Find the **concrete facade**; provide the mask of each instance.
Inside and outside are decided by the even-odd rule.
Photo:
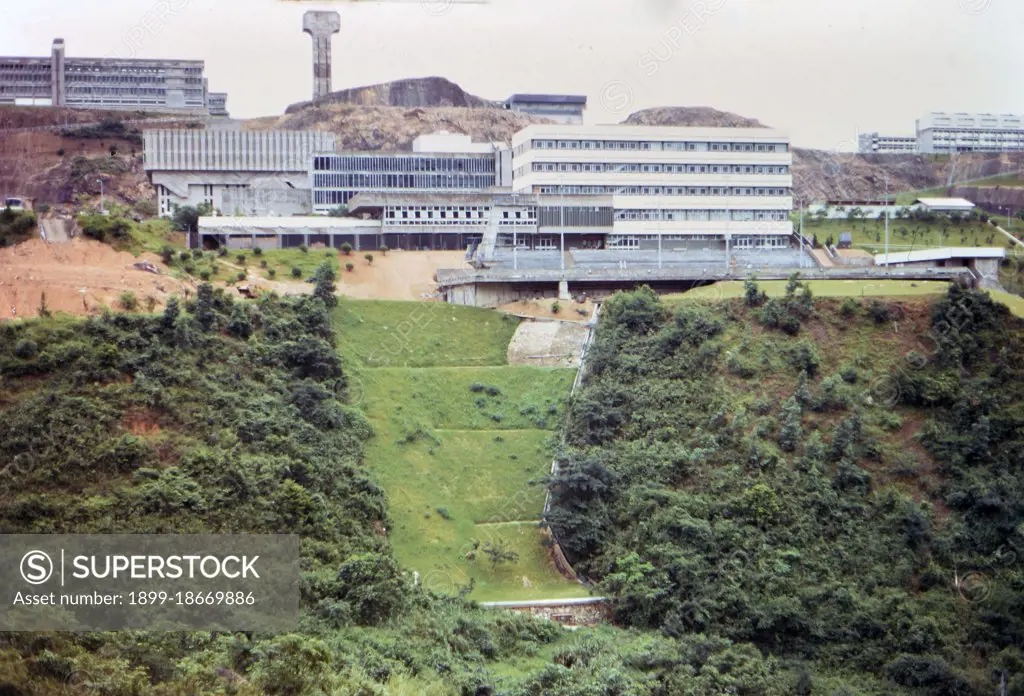
[[[586,108],[587,100],[585,96],[575,95],[528,94],[513,94],[504,104],[504,108],[514,112],[543,117],[560,124],[572,124],[581,125],[583,121],[583,113]]]
[[[612,231],[613,215],[610,197],[564,197],[514,193],[509,190],[497,190],[485,193],[453,192],[438,194],[415,192],[360,193],[351,200],[348,208],[351,214],[381,221],[382,231],[388,238],[390,247],[464,249],[478,250],[474,257],[481,261],[492,261],[496,248],[544,251],[557,250],[565,237],[566,248],[600,248],[605,237]]]
[[[262,215],[280,215],[311,211],[312,194],[309,188],[309,165],[314,153],[335,149],[334,134],[317,131],[243,131],[195,129],[151,129],[144,131],[144,165],[151,182],[157,188],[159,215],[170,216],[176,206],[208,204],[225,213],[233,213],[238,206],[247,213]],[[267,189],[296,192],[263,195],[234,193],[225,200],[225,192],[243,189]],[[300,198],[309,202],[300,206]]]
[[[311,36],[312,40],[313,60],[313,100],[319,100],[331,92],[332,78],[332,57],[331,52],[332,36],[340,31],[340,14],[333,11],[307,11],[303,16],[303,31]]]
[[[260,217],[204,216],[199,219],[199,243],[202,248],[221,246],[233,249],[259,247],[266,249],[290,248],[321,245],[328,247],[339,248],[347,242],[356,250],[378,250],[382,243],[381,226],[379,221],[348,218],[319,217]]]
[[[320,154],[313,158],[312,181],[314,212],[326,213],[339,206],[347,205],[352,197],[362,192],[404,192],[409,193],[482,192],[495,187],[512,187],[511,151],[496,144],[488,144],[483,153],[474,145],[470,152],[433,151],[405,152],[351,152],[332,154]]]
[[[723,245],[727,237],[739,248],[787,246],[794,230],[789,218],[792,207],[791,155],[787,136],[775,130],[758,128],[693,128],[613,125],[609,126],[530,125],[513,136],[514,191],[525,193],[612,197],[615,227],[606,240],[607,248],[639,249],[662,240],[720,241]]]
[[[217,93],[213,106],[204,75],[205,65],[202,60],[172,60],[105,58],[67,58],[64,39],[54,39],[49,57],[0,57],[0,104],[120,110],[142,110],[195,113],[201,115],[226,115],[226,93]]]

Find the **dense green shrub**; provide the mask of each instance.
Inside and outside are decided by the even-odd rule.
[[[599,327],[590,353],[588,378],[571,404],[559,473],[548,482],[552,505],[546,517],[575,569],[611,597],[618,620],[678,637],[699,634],[756,646],[765,655],[806,662],[806,679],[793,674],[780,694],[813,687],[813,693],[915,694],[990,693],[991,673],[978,667],[1024,636],[1024,622],[1015,611],[1024,590],[1003,558],[1020,547],[1019,530],[1024,521],[1024,484],[1015,474],[1024,455],[1024,327],[984,294],[955,287],[932,305],[931,356],[882,355],[889,329],[875,324],[848,324],[849,312],[831,302],[818,307],[793,278],[785,296],[751,309],[745,299],[712,307],[684,303],[670,318],[655,297],[642,292],[619,295]],[[745,317],[762,315],[775,312],[774,327],[798,326],[814,315],[828,328],[838,325],[868,350],[863,362],[836,355],[810,337],[753,338]],[[969,568],[985,568],[985,589],[1000,600],[969,609],[950,582]],[[896,404],[871,398],[879,378],[892,384]],[[852,681],[821,677],[840,664]],[[889,317],[899,317],[903,308],[893,302],[885,308]],[[935,509],[947,511],[938,524]]]

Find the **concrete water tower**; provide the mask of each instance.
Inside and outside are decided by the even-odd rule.
[[[313,46],[313,99],[317,101],[331,92],[331,48],[332,36],[340,31],[340,13],[333,11],[306,11],[303,17],[303,32],[311,35]]]

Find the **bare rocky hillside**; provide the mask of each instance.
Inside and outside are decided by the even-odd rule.
[[[632,113],[623,123],[634,125],[669,125],[699,127],[738,127],[761,128],[767,127],[758,120],[744,117],[733,113],[721,111],[710,107],[656,107]]]
[[[315,105],[336,104],[345,104],[365,106],[425,107],[446,106],[477,108],[491,108],[500,107],[497,102],[481,98],[464,91],[459,85],[445,78],[433,76],[431,77],[403,79],[380,84],[353,88],[332,92],[322,99],[317,101]],[[308,101],[290,105],[286,110],[286,114],[296,112],[314,106],[313,102]]]
[[[245,127],[258,130],[271,129],[300,130],[309,128],[328,130],[337,135],[339,148],[347,150],[409,150],[413,139],[419,135],[443,130],[470,135],[477,142],[510,142],[512,134],[532,122],[543,122],[545,119],[535,119],[498,108],[473,108],[449,106],[417,107],[341,104],[317,104],[287,113],[283,116],[254,119],[246,122]]]

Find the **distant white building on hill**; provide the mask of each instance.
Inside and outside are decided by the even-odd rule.
[[[877,132],[859,134],[858,138],[859,152],[866,154],[913,154],[917,152],[917,138],[913,135],[884,135]]]
[[[917,136],[918,150],[923,153],[1000,152],[1024,152],[1024,116],[1008,114],[931,112],[917,121]]]

